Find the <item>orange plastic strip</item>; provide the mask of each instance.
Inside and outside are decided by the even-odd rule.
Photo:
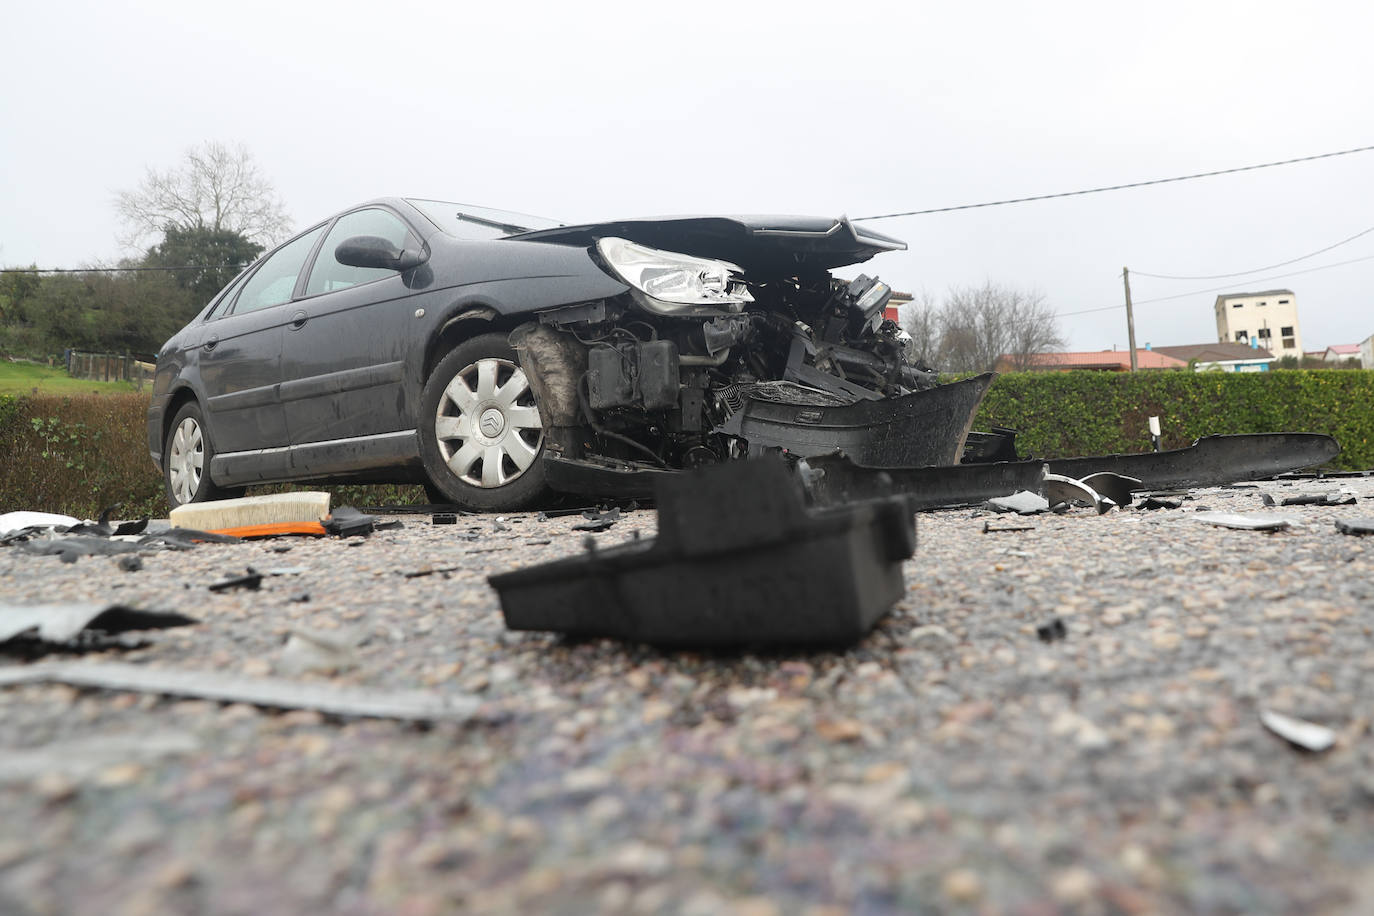
[[[211,533],[227,535],[242,538],[254,538],[290,535],[324,536],[328,533],[320,522],[281,522],[241,526],[218,529],[212,529]]]

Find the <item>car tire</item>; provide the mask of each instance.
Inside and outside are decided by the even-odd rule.
[[[544,469],[544,433],[539,409],[516,353],[502,333],[476,336],[456,346],[440,361],[424,386],[418,430],[423,467],[434,489],[459,506],[472,510],[502,511],[526,508],[547,494]]]
[[[199,403],[192,401],[183,405],[178,411],[168,429],[164,443],[162,461],[167,498],[172,507],[190,503],[241,495],[244,490],[217,487],[211,480],[209,474],[210,465],[215,453]]]

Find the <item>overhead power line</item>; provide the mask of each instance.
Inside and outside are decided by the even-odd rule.
[[[1374,227],[1370,227],[1343,240],[1305,255],[1285,261],[1253,269],[1231,273],[1212,275],[1190,276],[1165,275],[1132,270],[1133,275],[1168,280],[1206,280],[1231,278],[1274,269],[1303,261],[1318,255],[1332,250],[1374,232]]]
[[[1366,261],[1374,260],[1374,254],[1344,261],[1257,279],[1256,282],[1265,283],[1286,278],[1335,268]],[[1146,299],[1138,299],[1133,302],[1135,306],[1179,299],[1208,293],[1225,291],[1232,288],[1230,285],[1191,291],[1184,293]],[[1124,303],[1065,313],[1056,313],[1054,317],[1067,317],[1092,313],[1124,309]]]
[[[854,222],[931,214],[990,207],[1077,196],[1192,180],[1343,156],[1374,150],[1374,145],[1357,148],[1253,165],[1164,178],[1071,191],[953,206],[866,216],[853,218]]]

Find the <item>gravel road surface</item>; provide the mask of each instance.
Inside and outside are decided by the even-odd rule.
[[[7,602],[109,601],[196,616],[199,625],[143,634],[128,647],[45,657],[75,664],[99,661],[478,698],[473,720],[422,725],[38,683],[0,688],[0,913],[35,913],[891,913],[1374,912],[1374,644],[1374,539],[1340,534],[1334,520],[1374,516],[1374,480],[1341,478],[1198,491],[1177,510],[1040,515],[1030,531],[983,533],[989,514],[971,509],[922,513],[905,597],[862,644],[840,651],[704,654],[506,631],[487,575],[582,550],[575,518],[479,517],[434,527],[426,516],[398,516],[404,527],[350,540],[283,539],[144,554],[141,569],[125,572],[114,557],[84,557],[74,564],[0,547],[0,593]],[[1336,745],[1316,753],[1292,746],[1260,724],[1268,709],[1332,728]],[[1220,529],[1193,518],[1199,510],[1283,513],[1294,525],[1274,533]],[[1265,508],[1260,499],[1347,488],[1361,496],[1356,505]],[[603,546],[655,532],[655,513],[636,510],[595,539]],[[258,591],[211,592],[205,586],[251,567],[271,573]],[[335,652],[300,651],[300,631],[337,638]],[[0,654],[0,672],[38,660]]]

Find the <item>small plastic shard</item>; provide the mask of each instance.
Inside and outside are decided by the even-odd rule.
[[[1024,490],[1005,497],[997,497],[987,500],[985,505],[999,512],[1026,515],[1042,513],[1048,511],[1051,503],[1044,496]]]
[[[1321,493],[1306,493],[1283,498],[1281,505],[1288,506],[1320,505],[1329,506],[1356,504],[1356,496],[1352,491],[1344,490],[1334,490]]]
[[[143,569],[143,562],[141,558],[138,554],[128,554],[118,557],[117,564],[120,569],[127,572],[134,572]]]
[[[1133,500],[1132,491],[1142,489],[1143,483],[1140,479],[1110,472],[1101,472],[1083,477],[1080,482],[1091,489],[1100,496],[1109,499],[1117,506],[1126,507],[1131,505]]]
[[[0,667],[0,687],[29,683],[64,683],[70,686],[186,697],[232,703],[239,702],[270,709],[312,709],[325,714],[349,718],[377,718],[410,721],[469,721],[477,715],[481,703],[472,696],[414,690],[378,690],[280,678],[230,675],[204,670],[156,668],[124,663],[63,662]]]
[[[1056,617],[1050,621],[1036,627],[1037,636],[1042,641],[1048,643],[1066,638],[1067,630],[1062,618]]]
[[[105,603],[72,603],[29,605],[0,604],[0,643],[20,638],[36,639],[48,643],[61,644],[69,642],[86,630],[112,634],[135,630],[158,629],[198,623],[196,619],[174,612],[147,611],[121,604]]]
[[[1290,743],[1305,750],[1316,753],[1326,751],[1334,745],[1337,737],[1336,732],[1324,726],[1268,710],[1261,710],[1260,715],[1262,724],[1271,731]]]
[[[1276,501],[1273,496],[1266,492],[1261,492],[1260,496],[1262,503],[1266,507],[1273,507],[1277,505]]]
[[[621,515],[619,507],[614,507],[607,511],[586,510],[582,513],[583,521],[572,525],[572,531],[599,532],[607,530],[620,520]]]
[[[80,524],[80,520],[70,516],[51,513],[22,510],[0,514],[0,538],[32,529],[41,529],[61,528],[65,530]]]
[[[238,589],[255,590],[260,589],[263,578],[263,574],[248,566],[244,575],[231,577],[210,584],[207,588],[213,592],[221,592]]]
[[[901,565],[915,550],[915,517],[905,498],[892,498],[825,509],[806,510],[800,483],[780,459],[731,462],[664,477],[657,482],[659,535],[602,549],[593,544],[581,555],[489,577],[500,596],[507,627],[517,630],[552,630],[579,636],[608,636],[656,645],[699,646],[830,645],[858,642],[905,592]]]
[[[1091,507],[1099,514],[1106,512],[1114,503],[1104,500],[1093,488],[1078,480],[1061,475],[1046,473],[1043,479],[1043,485],[1046,497],[1052,507],[1062,503],[1070,506],[1077,505]]]
[[[1343,519],[1335,521],[1335,526],[1342,534],[1359,536],[1363,535],[1374,534],[1374,518],[1358,518],[1356,519]]]
[[[1173,510],[1181,508],[1183,501],[1182,497],[1147,496],[1139,501],[1136,505],[1143,510],[1155,510],[1164,509]]]
[[[1255,513],[1247,514],[1216,512],[1201,512],[1192,517],[1197,521],[1221,527],[1239,530],[1275,531],[1291,527],[1292,519],[1284,516],[1270,513]]]
[[[456,525],[458,517],[456,513],[444,512],[436,512],[431,515],[431,525]]]
[[[1036,524],[1024,523],[1004,523],[996,526],[991,520],[984,519],[983,533],[1019,532],[1024,531],[1036,530],[1038,526]]]

